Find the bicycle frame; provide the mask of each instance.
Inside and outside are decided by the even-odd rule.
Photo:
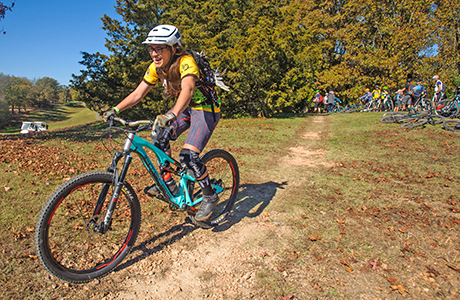
[[[363,110],[366,111],[373,111],[379,108],[380,104],[380,98],[372,98],[363,106]]]
[[[444,101],[448,101],[448,105],[444,107],[440,108],[440,109],[439,113],[444,116],[450,118],[457,118],[460,112],[460,95],[456,93],[455,97],[451,100],[447,99],[448,100],[442,100],[438,103],[440,103]],[[434,108],[437,110],[438,112],[438,108]],[[456,111],[453,113],[451,112]],[[436,106],[438,105],[437,103]]]
[[[116,152],[113,157],[112,163],[108,171],[114,173],[114,178],[115,188],[106,213],[102,223],[98,224],[93,220],[88,226],[94,230],[101,233],[105,233],[110,226],[111,218],[116,206],[117,200],[130,165],[132,158],[131,153],[136,153],[139,157],[167,202],[177,208],[185,210],[190,209],[195,212],[194,206],[203,200],[201,196],[194,200],[189,193],[188,182],[196,182],[196,179],[186,173],[186,169],[181,167],[181,163],[172,158],[150,142],[136,135],[136,130],[126,131],[127,135],[122,152]],[[176,169],[168,168],[167,170],[181,177],[178,185],[179,191],[174,197],[165,183],[161,178],[160,174],[151,161],[144,148],[147,148],[153,151],[158,161],[160,166],[164,166],[166,162],[170,162]],[[99,197],[94,214],[96,216],[99,212],[108,190],[108,186],[103,188]],[[118,175],[117,163],[124,157],[124,162],[119,175]],[[218,195],[224,189],[216,185],[212,185]]]
[[[432,106],[431,103],[433,101],[427,98],[422,95],[417,95],[419,96],[414,96],[414,103],[412,106],[414,109],[419,108],[422,110],[424,110],[428,105],[431,111]],[[428,103],[430,104],[427,104]]]

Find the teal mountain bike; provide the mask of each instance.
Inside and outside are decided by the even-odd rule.
[[[109,122],[109,130],[114,129],[114,121],[123,124],[124,142],[114,154],[110,167],[105,171],[93,171],[71,178],[56,189],[45,203],[39,215],[36,226],[34,240],[37,253],[42,264],[49,272],[60,279],[74,283],[84,283],[108,274],[128,255],[134,245],[140,229],[141,217],[141,207],[135,191],[127,180],[130,164],[133,158],[132,154],[136,153],[149,173],[158,190],[156,197],[168,203],[171,209],[183,210],[187,212],[192,222],[197,226],[209,229],[223,223],[228,219],[237,196],[239,185],[239,171],[237,163],[233,156],[226,151],[218,149],[207,152],[200,158],[207,167],[212,186],[219,197],[219,202],[208,221],[199,223],[194,217],[202,200],[201,190],[195,180],[180,163],[143,138],[139,137],[138,132],[154,129],[159,130],[153,121],[127,121],[120,118],[115,118]],[[178,188],[173,195],[161,175],[162,167],[179,177]],[[152,150],[158,162],[156,168],[148,156],[145,148]]]

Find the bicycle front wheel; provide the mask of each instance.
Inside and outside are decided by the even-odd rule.
[[[198,226],[204,228],[211,228],[224,222],[227,218],[237,198],[240,177],[237,162],[231,154],[223,150],[218,149],[207,152],[201,159],[206,166],[209,176],[211,184],[218,194],[219,200],[208,221],[204,222],[196,221],[194,212],[189,210],[189,216],[193,223]],[[201,196],[201,190],[197,193],[195,193],[194,198]],[[199,204],[194,208],[199,210]]]
[[[139,231],[140,223],[140,205],[136,194],[131,186],[125,182],[121,190],[109,227],[105,233],[99,233],[92,225],[99,224],[103,219],[114,190],[113,182],[114,174],[107,172],[89,172],[75,177],[66,182],[56,189],[44,205],[39,215],[35,231],[35,245],[38,256],[41,262],[50,273],[63,280],[75,283],[83,283],[108,274],[125,258],[134,244]]]

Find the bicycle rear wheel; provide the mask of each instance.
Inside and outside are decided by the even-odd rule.
[[[39,259],[46,269],[55,276],[63,280],[75,283],[83,283],[106,275],[116,267],[127,255],[134,244],[139,231],[140,223],[140,206],[137,196],[131,186],[125,182],[119,195],[109,228],[105,233],[99,233],[90,227],[92,223],[98,224],[103,219],[114,190],[113,183],[114,174],[107,172],[89,172],[75,177],[66,182],[56,189],[44,205],[39,215],[35,231],[35,246]]]
[[[460,132],[460,121],[452,120],[445,120],[443,124],[444,128],[448,129],[448,130],[456,132]]]
[[[195,221],[195,212],[188,210],[189,216],[194,224],[200,227],[209,229],[224,222],[228,217],[237,197],[239,186],[239,169],[236,161],[232,155],[226,151],[218,149],[207,152],[201,159],[206,166],[212,186],[218,194],[219,200],[218,204],[213,211],[211,216],[208,221],[204,222]],[[201,191],[194,194],[194,198],[201,197]],[[199,203],[194,209],[199,209]]]

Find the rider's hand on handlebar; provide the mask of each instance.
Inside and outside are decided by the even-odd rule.
[[[106,121],[106,123],[110,121],[115,117],[116,117],[117,113],[116,114],[115,110],[109,110],[111,111],[107,111],[103,113],[103,119],[105,123]]]
[[[157,116],[156,121],[159,127],[164,128],[171,125],[177,118],[176,117],[172,112],[165,113],[167,114]]]

